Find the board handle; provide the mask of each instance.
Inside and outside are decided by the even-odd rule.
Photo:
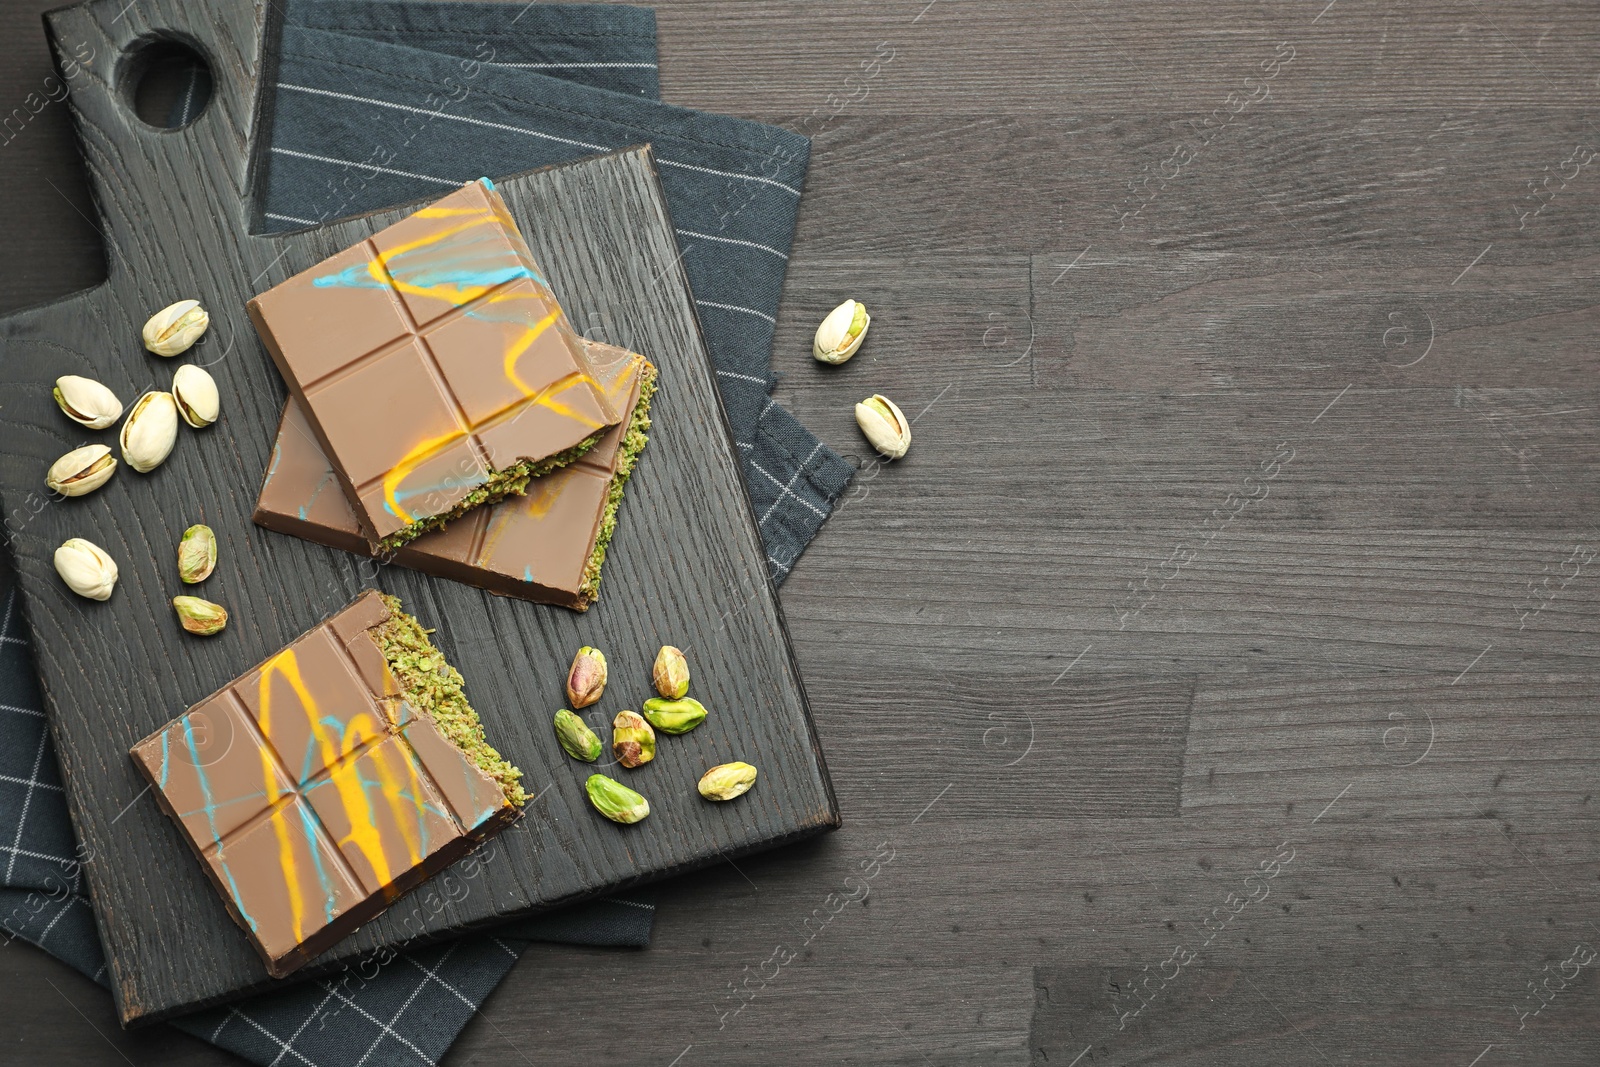
[[[159,216],[176,203],[242,235],[249,231],[255,130],[260,128],[261,108],[256,98],[270,20],[275,20],[277,4],[244,0],[91,0],[45,14],[46,27],[68,94],[95,199],[104,220],[107,243],[122,249],[150,245],[152,229],[184,221]],[[209,67],[213,91],[198,116],[182,128],[165,129],[143,122],[133,107],[139,73],[149,65],[148,49],[165,44],[190,49]],[[113,255],[107,270],[115,275],[120,265]],[[169,191],[165,197],[150,195],[157,189]]]

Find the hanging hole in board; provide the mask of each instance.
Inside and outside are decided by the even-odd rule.
[[[193,123],[204,111],[212,95],[212,74],[209,64],[197,49],[184,41],[172,38],[157,37],[135,45],[125,58],[122,83],[125,100],[140,120],[148,126],[165,130],[181,129]]]

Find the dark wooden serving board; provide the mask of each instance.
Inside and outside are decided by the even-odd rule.
[[[128,746],[373,584],[401,596],[463,673],[492,740],[523,769],[534,803],[469,878],[425,885],[302,972],[306,977],[383,947],[508,919],[838,826],[837,812],[647,147],[500,180],[500,188],[575,322],[605,324],[607,336],[647,354],[662,371],[651,442],[627,490],[599,604],[585,615],[506,599],[261,530],[249,522],[286,390],[244,316],[245,299],[401,216],[395,210],[276,238],[250,235],[253,144],[261,124],[254,93],[266,35],[257,6],[245,0],[103,0],[49,15],[48,28],[59,55],[87,43],[95,57],[70,97],[108,249],[109,280],[99,288],[0,320],[0,388],[4,393],[0,486],[53,731],[123,1023],[149,1022],[274,985],[127,757]],[[564,757],[549,730],[569,656],[584,643],[607,651],[613,680],[598,711],[634,707],[649,694],[649,665],[660,643],[684,646],[712,720],[688,737],[665,740],[654,763],[623,776],[652,799],[653,815],[635,828],[605,823],[587,805],[581,784],[592,768]],[[42,484],[46,466],[72,446],[115,439],[115,429],[87,432],[63,417],[50,396],[54,378],[72,372],[105,381],[126,404],[188,360],[207,364],[222,390],[222,421],[204,433],[183,429],[171,459],[148,476],[121,467],[106,487],[80,500],[49,499]],[[159,38],[187,40],[209,59],[217,88],[203,116],[181,131],[153,130],[133,115],[123,83],[131,51]],[[174,547],[183,528],[201,520],[215,528],[222,552],[218,570],[199,591],[231,609],[229,629],[211,640],[184,635],[168,604],[177,592]],[[145,353],[138,332],[150,312],[187,296],[201,300],[213,317],[206,344],[176,361]],[[122,577],[107,604],[70,594],[51,567],[53,549],[69,536],[86,536],[116,557]],[[714,805],[699,800],[694,784],[705,767],[737,757],[760,765],[761,784],[738,804]]]

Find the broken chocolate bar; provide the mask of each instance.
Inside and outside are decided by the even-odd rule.
[[[475,843],[511,823],[526,800],[518,772],[485,741],[480,723],[461,691],[461,679],[396,599],[371,591],[132,748],[131,755],[152,784],[157,799],[191,845],[235,920],[244,928],[274,978],[287,975],[381,912],[393,900],[466,854]]]
[[[513,497],[462,516],[447,528],[424,535],[395,552],[392,562],[513,597],[586,611],[598,594],[602,569],[626,483],[645,444],[656,371],[643,357],[611,346],[584,341],[595,376],[622,420],[577,462],[530,481],[525,496]],[[287,403],[254,516],[257,524],[318,543],[366,555],[372,554],[332,469],[309,430],[295,400]]]
[[[529,479],[571,463],[620,420],[595,381],[584,351],[492,183],[481,179],[248,301],[249,314],[345,490],[366,539],[387,552],[477,506],[523,491]]]

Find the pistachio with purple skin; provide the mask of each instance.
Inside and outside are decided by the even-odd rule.
[[[656,737],[653,728],[641,715],[629,710],[623,710],[616,715],[613,722],[612,750],[619,763],[630,769],[636,768],[654,759],[656,752]]]
[[[567,694],[573,708],[582,708],[598,702],[605,688],[608,674],[605,656],[600,650],[585,645],[576,653],[570,666],[566,684]]]

